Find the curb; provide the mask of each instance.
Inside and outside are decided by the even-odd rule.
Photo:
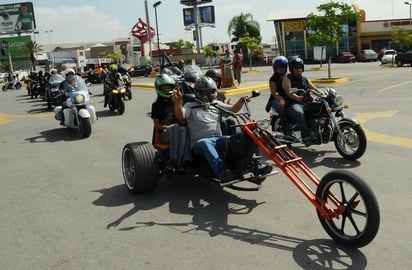
[[[341,83],[348,82],[349,80],[348,78],[344,77],[342,78],[334,78],[328,79],[326,78],[312,79],[311,80],[312,83],[326,83],[330,84]]]

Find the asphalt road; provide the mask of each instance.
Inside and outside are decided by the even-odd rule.
[[[156,96],[153,90],[135,88],[132,101],[126,101],[126,113],[120,116],[103,107],[102,85],[91,86],[99,119],[93,126],[90,138],[83,139],[75,132],[59,125],[40,98],[32,101],[26,94],[25,90],[0,92],[1,174],[0,185],[0,269],[408,269],[412,258],[411,215],[411,200],[412,182],[409,165],[412,154],[411,67],[383,68],[377,63],[355,63],[351,64],[333,64],[332,77],[347,77],[349,82],[333,85],[350,105],[347,115],[361,122],[367,134],[368,146],[365,155],[355,162],[344,160],[335,150],[333,144],[314,146],[309,149],[297,144],[294,149],[320,177],[333,169],[348,169],[359,175],[370,184],[379,202],[381,214],[381,225],[377,236],[371,244],[358,250],[349,250],[334,243],[323,230],[317,218],[314,208],[284,175],[278,174],[267,179],[259,192],[248,192],[220,189],[212,183],[201,179],[183,179],[172,183],[163,178],[156,192],[138,196],[130,195],[124,186],[121,171],[121,150],[127,142],[151,141],[152,123],[147,115]],[[266,83],[271,73],[270,67],[259,68],[263,72],[243,74],[244,86]],[[257,119],[268,116],[264,109],[269,93],[262,89],[262,95],[251,102],[252,116]],[[327,71],[313,71],[308,64],[304,74],[312,79],[327,77]],[[150,79],[136,78],[135,82],[150,82]]]

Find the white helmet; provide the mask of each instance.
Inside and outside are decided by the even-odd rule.
[[[75,75],[75,72],[73,68],[66,68],[63,73],[65,76],[69,75],[70,74]]]

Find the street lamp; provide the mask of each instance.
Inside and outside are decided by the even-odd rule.
[[[161,1],[158,1],[153,4],[153,8],[155,9],[155,15],[156,27],[157,39],[158,51],[159,65],[159,67],[161,63],[160,56],[161,58],[160,51],[160,45],[159,34],[158,25],[157,12],[157,8],[161,3]]]
[[[404,1],[404,4],[409,5],[410,15],[410,20],[412,17],[411,9],[412,3],[406,1],[405,3]]]

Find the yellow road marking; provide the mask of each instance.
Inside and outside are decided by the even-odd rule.
[[[375,112],[359,114],[356,118],[361,124],[365,132],[368,141],[372,141],[390,145],[393,145],[403,147],[412,148],[412,140],[410,139],[391,136],[384,134],[379,133],[369,130],[365,128],[365,124],[369,121],[374,119],[383,117],[388,118],[392,118],[395,114],[399,112],[399,110],[390,110],[392,111]]]
[[[34,114],[16,115],[6,114],[2,112],[0,112],[0,125],[15,121],[16,119],[27,118],[42,118],[51,117],[55,114],[51,112],[49,113]]]

